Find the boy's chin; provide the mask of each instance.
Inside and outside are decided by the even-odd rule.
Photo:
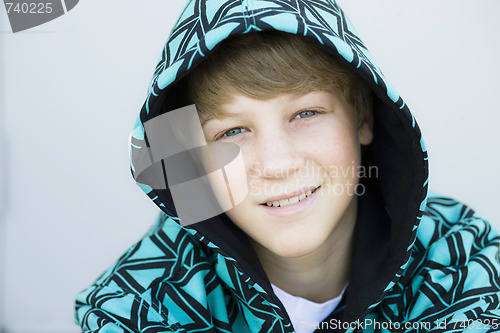
[[[259,247],[263,247],[267,250],[266,252],[278,257],[285,259],[289,259],[305,257],[312,254],[317,251],[326,240],[326,237],[319,235],[310,235],[299,234],[295,235],[287,235],[283,237],[276,237],[271,240],[262,241],[262,243],[259,243]]]

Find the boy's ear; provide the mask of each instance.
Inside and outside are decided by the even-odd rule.
[[[373,108],[374,107],[370,106],[365,110],[363,118],[358,128],[358,132],[360,144],[363,145],[369,145],[373,140],[373,125],[374,121],[373,112]]]

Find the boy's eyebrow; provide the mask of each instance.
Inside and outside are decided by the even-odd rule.
[[[217,119],[218,120],[225,118],[235,117],[239,115],[238,114],[220,110],[218,110],[218,111],[202,118],[201,124],[202,128],[205,124],[207,122],[211,120]]]

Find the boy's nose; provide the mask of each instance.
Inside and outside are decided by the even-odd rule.
[[[291,176],[303,167],[305,161],[305,157],[301,150],[301,146],[300,142],[296,142],[291,136],[281,132],[276,132],[263,139],[259,139],[254,148],[253,153],[255,157],[253,161],[254,167],[258,168],[261,177],[266,178],[286,178]]]

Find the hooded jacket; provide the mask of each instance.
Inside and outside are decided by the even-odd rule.
[[[166,189],[149,187],[147,179],[158,176],[158,165],[138,170],[137,165],[148,158],[149,141],[144,128],[145,122],[183,105],[181,79],[216,49],[218,44],[229,36],[253,31],[276,30],[299,35],[315,43],[352,69],[368,83],[374,92],[374,138],[368,163],[378,167],[378,180],[369,184],[367,193],[359,198],[349,283],[340,305],[318,327],[317,331],[380,332],[394,331],[423,332],[500,331],[500,287],[499,234],[485,220],[461,203],[428,191],[428,156],[419,128],[407,105],[387,81],[338,5],[332,0],[189,0],[170,35],[159,60],[144,103],[131,136],[131,170],[138,184],[162,211],[157,223],[142,240],[133,246],[91,286],[77,296],[75,321],[87,332],[295,332],[284,306],[276,295],[245,234],[224,213],[187,227],[180,224],[165,174]]]

